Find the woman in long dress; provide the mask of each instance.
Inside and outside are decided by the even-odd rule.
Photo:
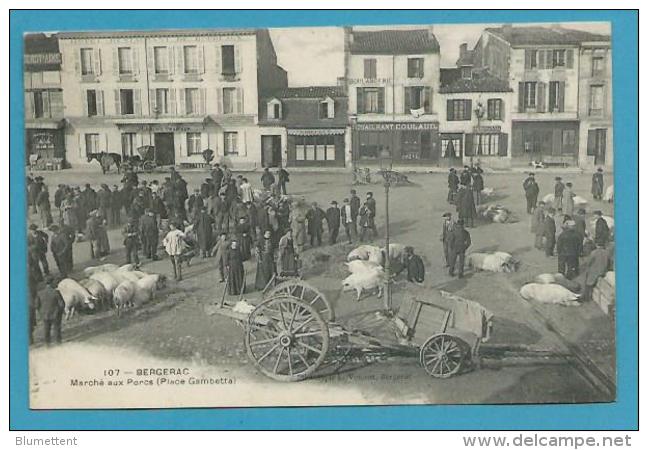
[[[272,242],[270,230],[266,230],[263,235],[263,239],[258,243],[256,251],[257,265],[255,284],[256,289],[261,290],[265,288],[272,277],[276,273],[276,268],[274,256],[274,248]]]
[[[227,253],[228,288],[228,295],[240,295],[245,289],[245,275],[242,255],[237,241],[231,241],[230,249]]]
[[[235,229],[236,237],[240,244],[240,250],[242,257],[243,261],[248,261],[251,257],[252,240],[250,234],[250,226],[248,222],[245,217],[241,217],[238,222]]]
[[[297,257],[296,255],[292,233],[292,230],[289,229],[282,237],[279,242],[278,248],[279,252],[279,265],[278,272],[281,274],[294,276],[297,275],[298,269]]]

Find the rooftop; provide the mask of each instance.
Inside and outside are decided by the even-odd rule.
[[[446,93],[484,92],[512,92],[507,82],[496,77],[485,70],[477,69],[472,69],[472,79],[463,79],[461,76],[461,68],[453,68],[443,69],[440,69],[440,84],[439,93]]]
[[[504,26],[497,28],[486,28],[486,31],[500,37],[514,46],[523,45],[579,45],[584,42],[601,42],[610,41],[611,36],[591,33],[584,31],[564,28],[560,27],[522,26]]]
[[[58,39],[52,35],[47,35],[43,33],[31,33],[24,35],[24,55],[23,59],[24,65],[24,70],[27,72],[56,71],[60,70],[61,64],[61,57],[59,51]]]
[[[440,48],[437,40],[431,30],[425,29],[418,29],[414,30],[394,30],[372,31],[351,31],[352,35],[352,39],[350,43],[350,52],[357,54],[407,54],[430,53],[438,53]]]
[[[457,59],[456,64],[458,67],[465,66],[472,66],[474,63],[473,59],[474,57],[474,50],[466,50],[465,53],[461,54],[459,58]]]
[[[179,29],[177,30],[141,30],[119,31],[95,31],[73,32],[62,32],[57,34],[58,39],[74,39],[97,38],[124,38],[147,37],[170,37],[193,36],[220,36],[243,35],[254,35],[258,31],[254,29]]]

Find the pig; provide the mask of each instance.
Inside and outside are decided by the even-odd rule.
[[[79,281],[79,284],[85,288],[92,295],[98,299],[98,305],[105,307],[111,304],[112,298],[112,291],[108,291],[101,282],[93,279],[86,279]]]
[[[157,290],[165,287],[166,281],[165,275],[157,274],[150,274],[152,275],[147,275],[140,279],[135,283],[136,287],[134,294],[133,301],[136,306],[146,303],[154,299]]]
[[[615,287],[615,271],[608,271],[604,277],[605,280],[613,287]]]
[[[107,292],[110,292],[111,296],[118,285],[121,281],[117,279],[114,275],[115,272],[110,273],[108,272],[98,272],[90,276],[90,279],[95,280],[99,282],[103,285]]]
[[[505,252],[496,252],[492,254],[475,252],[468,255],[467,260],[468,266],[476,270],[495,272],[505,272],[507,273],[517,271],[518,262],[509,254]]]
[[[374,266],[370,266],[365,269],[354,272],[342,281],[343,292],[354,290],[357,292],[356,300],[359,301],[363,290],[370,290],[377,289],[379,299],[383,293],[383,286],[386,281],[386,276],[383,270]]]
[[[350,252],[347,256],[347,261],[358,260],[368,260],[370,257],[370,255],[380,254],[380,248],[375,246],[367,245],[361,245],[355,249]]]
[[[351,273],[378,272],[382,272],[383,270],[382,266],[368,261],[355,260],[345,263],[345,264]]]
[[[133,272],[135,271],[129,271],[125,272],[121,271],[116,271],[116,276],[122,281],[130,281],[134,283],[136,283],[139,279],[140,281],[140,277]]]
[[[544,273],[546,274],[541,274],[535,277],[534,283],[539,284],[556,284],[568,289],[573,292],[580,292],[580,284],[576,281],[567,279],[563,274],[559,273],[551,274],[553,273]]]
[[[577,208],[586,208],[588,204],[588,201],[584,198],[580,196],[576,195],[573,197],[574,203],[574,207]],[[553,205],[555,198],[554,194],[548,194],[543,197],[543,201],[548,204],[552,204]]]
[[[97,266],[93,266],[85,268],[83,271],[86,277],[90,277],[92,275],[96,273],[103,272],[111,272],[116,270],[120,267],[114,264],[102,264],[104,265]]]
[[[614,185],[609,185],[606,189],[604,196],[603,195],[603,200],[611,204],[614,200]]]
[[[523,286],[520,290],[520,294],[524,300],[534,300],[542,303],[555,304],[566,306],[577,306],[581,304],[578,301],[579,295],[575,294],[564,287],[557,284],[543,284],[531,283]]]
[[[69,278],[65,278],[58,283],[57,288],[63,298],[65,305],[65,315],[67,320],[74,316],[77,308],[86,308],[93,310],[98,299],[76,281]]]
[[[114,304],[118,315],[119,316],[123,308],[133,306],[133,301],[135,293],[137,289],[136,283],[129,281],[122,281],[117,287],[114,292],[113,297]]]

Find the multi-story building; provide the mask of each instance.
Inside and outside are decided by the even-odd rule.
[[[56,37],[43,34],[30,34],[25,37],[24,44],[24,75],[26,150],[27,161],[32,167],[41,169],[62,167],[65,159],[65,127],[63,98],[61,84],[61,58]]]
[[[482,166],[495,168],[510,167],[511,105],[512,91],[507,81],[497,77],[482,67],[478,68],[474,66],[474,51],[468,49],[465,43],[460,46],[460,53],[455,68],[442,68],[440,75],[440,94],[442,105],[439,116],[441,125],[439,165],[450,166],[478,163]]]
[[[69,122],[67,130],[67,158],[73,166],[88,164],[88,155],[104,151],[130,156],[136,154],[138,147],[153,145],[156,164],[188,166],[203,163],[202,152],[207,149],[214,150],[217,159],[236,168],[253,168],[260,165],[261,139],[257,125],[260,93],[287,86],[287,74],[277,64],[275,51],[267,30],[177,30],[170,31],[81,32],[60,33],[58,37],[62,57],[62,82],[64,93],[65,115]]]
[[[264,100],[264,104],[260,110],[260,124],[263,128],[262,136],[265,137],[262,156],[264,166],[275,166],[280,164],[290,167],[342,167],[351,162],[351,154],[345,149],[350,148],[347,113],[347,98],[344,86],[310,86],[287,88]],[[274,129],[274,136],[270,133]]]
[[[511,155],[513,164],[523,165],[533,161],[542,161],[548,164],[578,165],[580,155],[586,152],[586,144],[581,137],[582,99],[587,96],[582,93],[581,49],[588,45],[602,43],[609,46],[609,37],[555,26],[551,27],[525,26],[515,27],[507,25],[501,27],[485,29],[474,50],[474,66],[487,68],[496,77],[507,80],[513,91],[513,107],[510,116],[512,123]],[[605,148],[611,150],[611,141]],[[600,98],[601,104],[607,100]]]
[[[359,163],[364,165],[381,160],[383,156],[390,155],[393,163],[398,164],[437,165],[440,157],[439,126],[439,79],[440,69],[439,44],[431,28],[398,30],[362,31],[344,28],[345,78],[348,93],[349,115],[352,131],[352,156],[354,164]]]

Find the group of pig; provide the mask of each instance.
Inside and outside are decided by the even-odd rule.
[[[85,268],[84,273],[87,278],[77,281],[70,278],[65,278],[59,282],[57,288],[63,298],[65,305],[65,314],[66,320],[71,318],[78,309],[115,308],[118,316],[121,314],[121,310],[127,307],[138,306],[152,300],[158,289],[165,287],[166,277],[160,274],[151,274],[138,270],[131,264],[120,266],[113,264],[104,264],[104,265]]]
[[[359,301],[363,290],[377,290],[378,297],[382,297],[383,287],[387,280],[384,268],[387,256],[385,248],[369,245],[361,245],[349,253],[345,264],[351,274],[345,278],[342,282],[343,291],[356,290],[356,300]],[[394,243],[389,245],[389,255],[390,261],[402,260],[405,253],[405,245]]]

